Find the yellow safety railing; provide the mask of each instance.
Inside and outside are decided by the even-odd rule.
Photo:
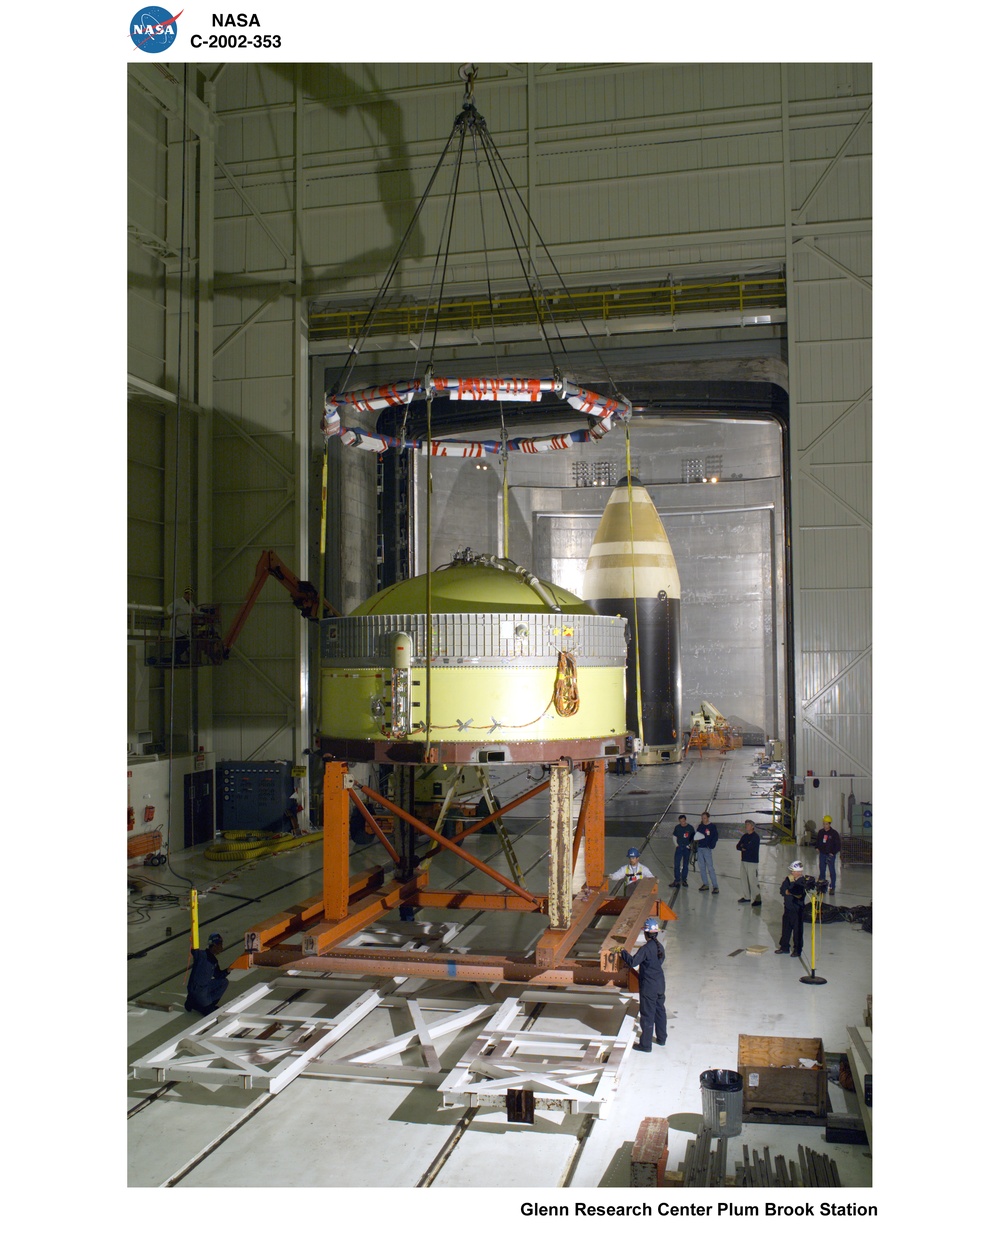
[[[439,330],[458,329],[484,330],[492,326],[529,324],[537,321],[540,309],[543,322],[569,322],[579,319],[610,321],[638,317],[669,317],[688,312],[722,311],[749,312],[765,307],[783,307],[785,303],[785,279],[780,274],[765,277],[729,279],[725,281],[653,284],[644,286],[549,294],[537,305],[529,295],[495,296],[492,301],[481,297],[444,300],[438,310],[419,302],[396,303],[379,309],[367,333],[416,338],[433,320]],[[366,308],[315,309],[310,315],[310,338],[355,339],[360,335],[370,310]]]
[[[772,823],[775,830],[779,833],[781,842],[795,841],[796,798],[775,793],[772,797]]]

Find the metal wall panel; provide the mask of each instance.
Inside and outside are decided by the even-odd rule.
[[[129,83],[129,122],[127,130],[127,156],[129,175],[127,185],[128,257],[128,373],[161,388],[165,385],[165,339],[166,297],[165,258],[169,251],[166,200],[166,120],[150,98],[134,84]]]
[[[872,66],[868,63],[830,63],[791,63],[783,67],[787,74],[789,99],[804,104],[821,100],[828,105],[832,101],[845,102],[854,97],[863,97],[872,91]]]

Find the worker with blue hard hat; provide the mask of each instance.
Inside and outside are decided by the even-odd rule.
[[[224,945],[222,935],[216,932],[209,935],[209,946],[205,950],[193,949],[192,954],[192,964],[187,986],[187,997],[184,1005],[186,1011],[195,1011],[204,1016],[215,1010],[228,985],[228,972],[220,967],[218,960]]]
[[[655,873],[650,869],[639,862],[639,852],[637,848],[631,846],[627,852],[627,862],[609,876],[609,880],[615,882],[624,879],[626,884],[626,896],[631,895],[640,880],[655,878]]]
[[[644,924],[645,945],[634,956],[624,948],[619,949],[619,955],[625,964],[636,972],[639,982],[639,1009],[640,1037],[633,1045],[633,1049],[651,1053],[653,1040],[658,1045],[665,1045],[667,1033],[667,1021],[665,1005],[665,978],[663,968],[666,953],[659,939],[659,923],[655,917],[649,917]]]

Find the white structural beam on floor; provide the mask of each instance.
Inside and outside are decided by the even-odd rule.
[[[606,1006],[609,998],[616,1005],[619,1025],[615,1034],[549,1029],[537,1018],[524,1027],[515,1027],[517,1019],[525,1013],[522,999],[510,999],[480,1032],[459,1062],[440,1086],[444,1106],[505,1108],[509,1091],[531,1091],[536,1107],[576,1115],[583,1114],[604,1116],[621,1079],[622,1068],[633,1039],[637,1007],[631,995],[577,995],[573,1005]]]
[[[214,1012],[132,1065],[132,1075],[162,1081],[193,1081],[211,1085],[230,1085],[278,1093],[306,1067],[380,1003],[379,991],[368,990],[330,1021],[307,1016],[273,1015],[250,1011],[250,1007],[268,994],[270,988],[266,982],[248,991],[230,1006]]]

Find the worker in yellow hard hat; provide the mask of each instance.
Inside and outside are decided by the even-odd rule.
[[[824,815],[822,828],[817,832],[815,844],[819,851],[819,877],[823,880],[829,880],[829,896],[833,897],[835,893],[837,877],[836,868],[836,860],[841,848],[841,837],[839,833],[832,825],[832,819],[831,815]]]

